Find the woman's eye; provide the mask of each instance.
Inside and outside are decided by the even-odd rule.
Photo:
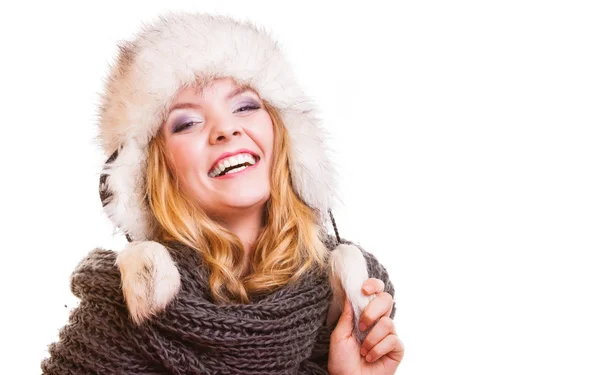
[[[190,122],[183,123],[175,127],[174,131],[172,132],[177,133],[186,129],[200,122],[194,121],[188,121]],[[262,107],[259,105],[254,104],[251,104],[241,107],[234,112],[246,112],[252,110],[260,109]]]
[[[194,121],[189,121],[191,122],[187,122],[180,125],[175,128],[174,133],[176,133],[184,130],[188,128],[192,125],[196,123],[198,123]]]
[[[253,110],[261,108],[261,107],[254,104],[250,105],[247,105],[240,108],[235,112],[245,112],[249,110]],[[246,111],[241,111],[244,110]]]

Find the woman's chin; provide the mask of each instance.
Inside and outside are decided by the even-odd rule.
[[[223,205],[231,209],[235,209],[240,210],[254,208],[264,205],[268,200],[269,196],[262,195],[258,196],[254,194],[244,195],[241,192],[240,195],[232,199],[229,199],[223,202]]]

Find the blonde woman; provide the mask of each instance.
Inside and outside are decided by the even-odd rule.
[[[81,301],[60,333],[60,340],[49,347],[50,356],[41,363],[46,374],[393,374],[405,352],[394,328],[394,289],[384,268],[369,252],[339,236],[331,211],[335,197],[335,172],[330,161],[316,107],[302,91],[276,42],[262,28],[227,17],[196,13],[167,13],[144,25],[133,40],[121,43],[102,95],[98,140],[108,157],[99,183],[103,208],[116,227],[124,232],[130,244],[118,252],[98,248],[88,253],[72,274],[71,290]],[[336,236],[326,233],[330,219]]]

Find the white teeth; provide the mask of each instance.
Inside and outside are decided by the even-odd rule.
[[[256,162],[256,159],[251,154],[243,153],[225,159],[220,161],[216,167],[211,171],[209,173],[209,177],[215,177],[219,175],[227,168],[239,164],[248,163],[253,166]],[[241,170],[240,167],[235,169],[228,172],[229,173]]]
[[[226,175],[232,173],[236,173],[234,172],[240,171],[249,167],[245,166],[240,166],[242,167],[235,168],[225,173]]]

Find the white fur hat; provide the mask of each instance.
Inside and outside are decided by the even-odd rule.
[[[198,77],[233,77],[241,84],[248,84],[278,110],[289,133],[292,145],[290,166],[295,190],[304,202],[319,212],[322,223],[326,223],[328,212],[336,198],[336,173],[328,155],[329,151],[324,142],[328,135],[322,127],[317,107],[301,89],[279,45],[263,30],[248,22],[239,22],[227,17],[198,13],[166,13],[151,24],[144,24],[134,40],[121,43],[117,63],[112,68],[106,82],[99,114],[99,134],[97,138],[108,157],[118,153],[106,166],[103,190],[113,193],[110,200],[103,199],[104,208],[110,219],[134,241],[147,238],[154,223],[143,197],[143,175],[148,144],[166,119],[168,109],[178,89],[185,84],[193,84]]]
[[[179,275],[165,248],[149,238],[156,223],[144,198],[144,176],[148,145],[166,119],[167,111],[178,90],[184,85],[191,85],[199,78],[234,77],[238,83],[248,85],[257,91],[261,97],[277,109],[289,134],[291,142],[291,171],[294,190],[303,201],[318,212],[322,225],[326,225],[334,200],[338,199],[336,191],[336,176],[325,141],[328,136],[321,124],[317,107],[300,87],[280,47],[265,30],[247,21],[241,22],[226,16],[197,13],[170,13],[161,14],[152,24],[144,24],[133,40],[120,42],[118,57],[106,80],[99,113],[99,132],[97,139],[108,157],[100,181],[100,194],[105,211],[115,227],[125,233],[130,243],[117,259],[123,278],[123,288],[130,312],[138,322],[166,306],[179,289]],[[152,280],[153,285],[139,285],[141,279],[138,273],[153,270],[154,274],[146,278]],[[352,248],[353,255],[361,253]]]

